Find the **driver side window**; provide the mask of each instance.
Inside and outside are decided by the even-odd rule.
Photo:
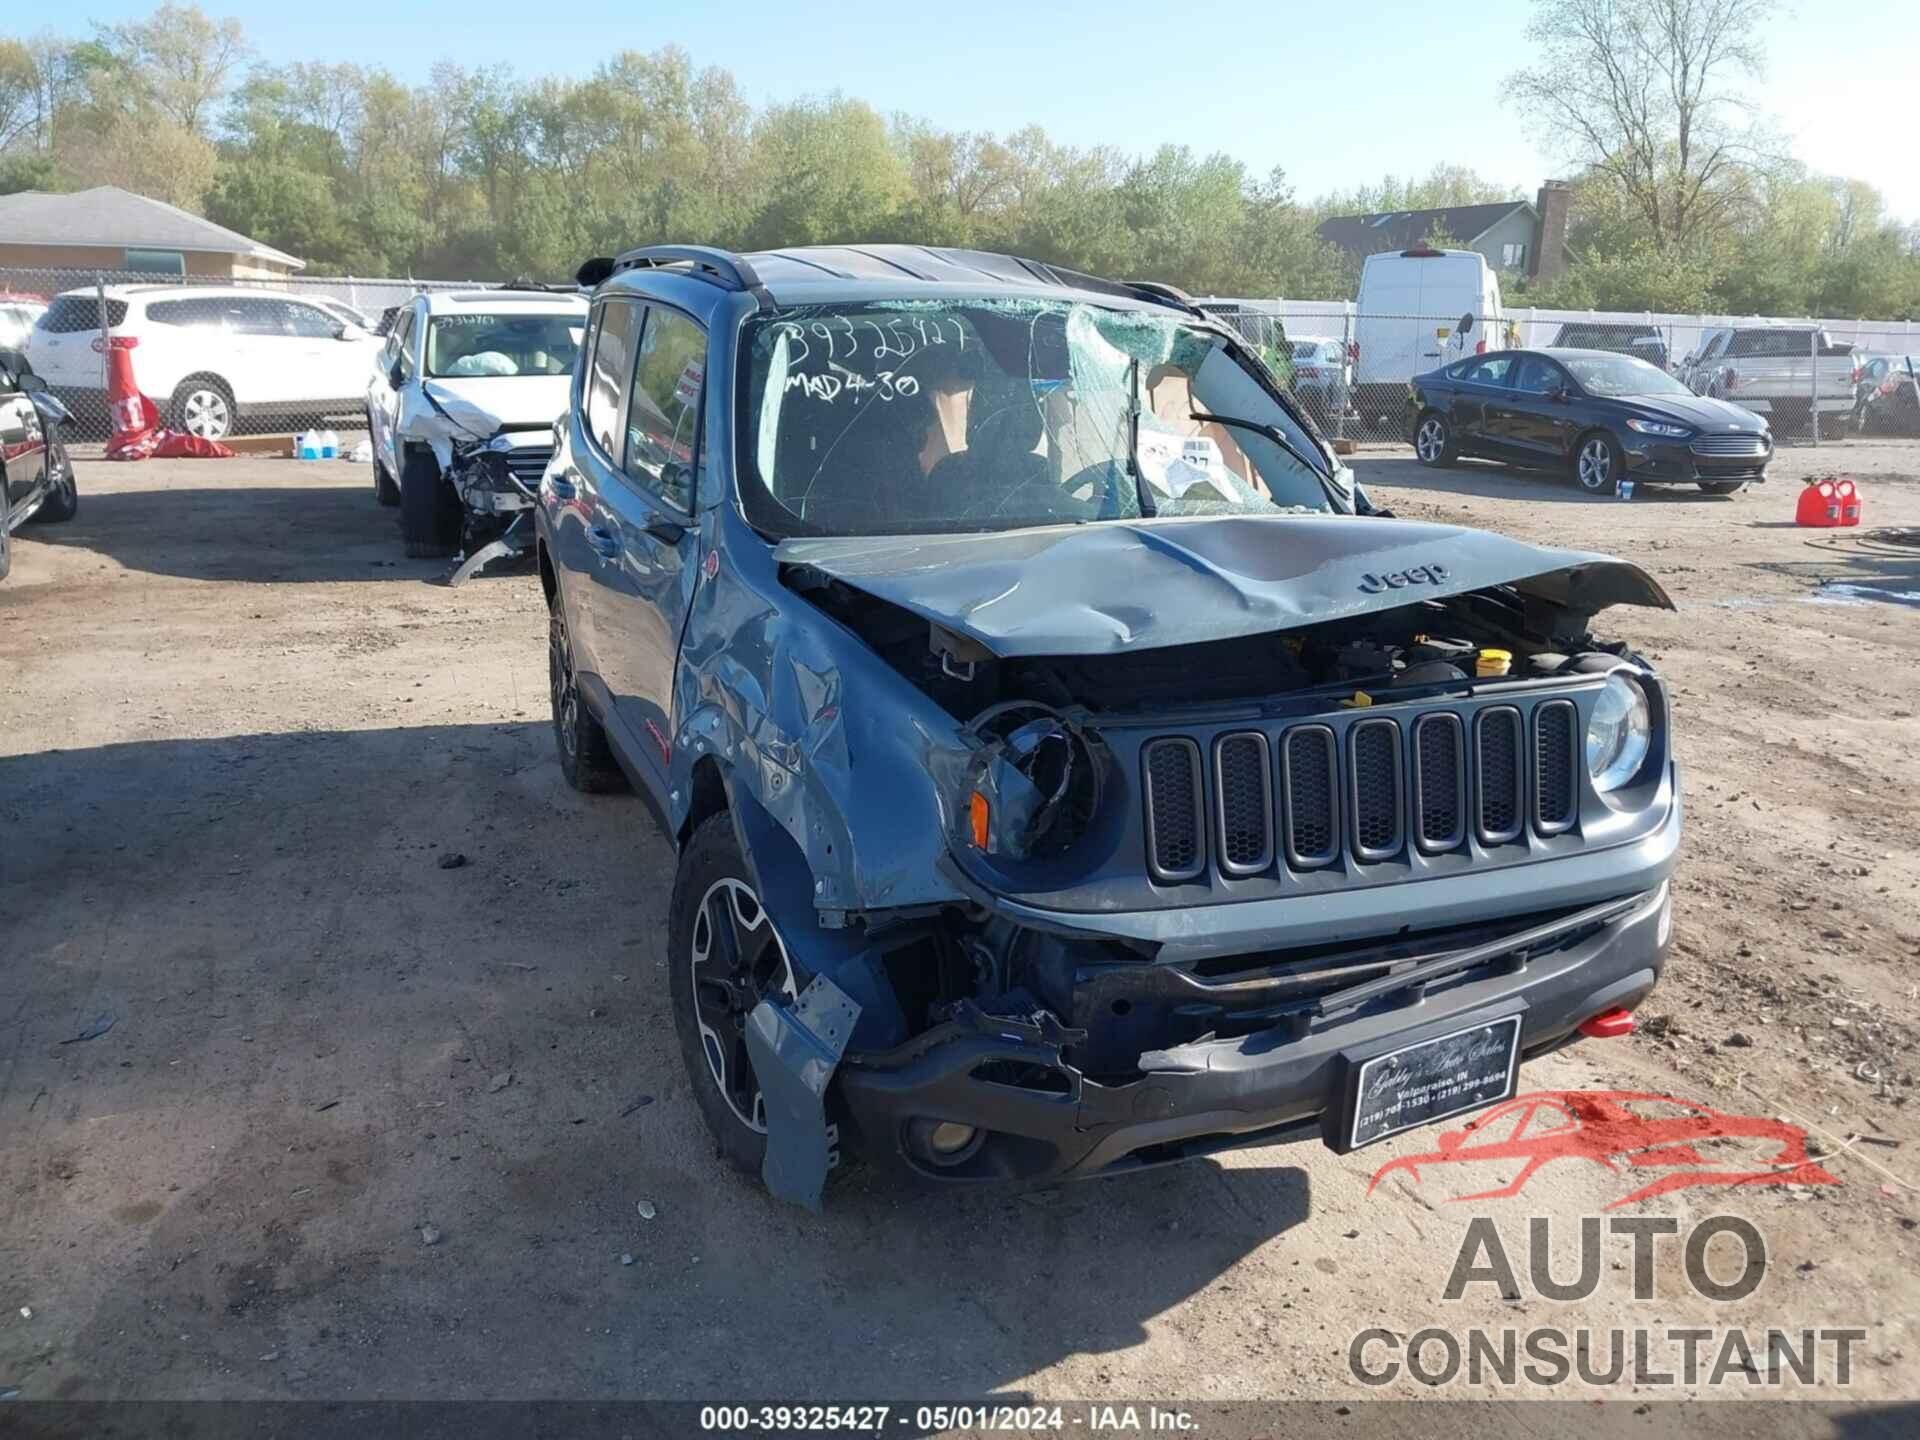
[[[1537,356],[1526,356],[1518,368],[1514,385],[1517,390],[1532,394],[1548,394],[1567,385],[1566,377],[1556,364]]]

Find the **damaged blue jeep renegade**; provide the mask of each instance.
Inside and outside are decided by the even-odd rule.
[[[787,1199],[814,1207],[843,1150],[941,1182],[1044,1181],[1313,1136],[1342,1152],[1512,1095],[1520,1063],[1585,1034],[1618,1033],[1663,969],[1680,810],[1666,687],[1630,647],[1592,634],[1592,617],[1614,604],[1671,607],[1658,583],[1629,563],[1378,513],[1252,352],[1177,292],[981,253],[885,245],[752,254],[665,245],[583,265],[592,315],[537,516],[539,573],[549,605],[553,716],[562,770],[583,791],[632,787],[652,803],[678,849],[666,950],[673,1014],[693,1093],[727,1158]]]

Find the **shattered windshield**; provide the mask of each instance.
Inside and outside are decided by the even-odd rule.
[[[585,323],[585,313],[513,314],[457,313],[432,316],[426,350],[426,375],[439,378],[541,375],[570,375]]]
[[[1222,337],[1164,313],[1117,310],[1084,303],[1021,299],[802,307],[750,322],[743,340],[741,494],[750,520],[773,535],[845,535],[979,531],[1139,517],[1329,511],[1322,453]]]

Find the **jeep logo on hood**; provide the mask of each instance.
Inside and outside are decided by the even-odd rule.
[[[1366,572],[1363,576],[1359,588],[1364,592],[1372,594],[1419,584],[1443,584],[1449,579],[1449,572],[1446,567],[1436,564],[1428,564],[1410,567],[1406,570],[1381,574]]]

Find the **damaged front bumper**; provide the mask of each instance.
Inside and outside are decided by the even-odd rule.
[[[1273,1025],[1232,1039],[1208,1038],[1141,1054],[1134,1078],[1104,1084],[1071,1065],[1064,1054],[1089,1031],[1068,1031],[1049,1015],[1013,1021],[963,1004],[953,1018],[884,1053],[845,1053],[836,1076],[841,1132],[869,1160],[896,1162],[925,1179],[949,1182],[1048,1181],[1187,1159],[1240,1146],[1322,1137],[1339,1148],[1334,1122],[1358,1059],[1506,1015],[1520,1015],[1520,1057],[1533,1057],[1566,1043],[1582,1022],[1604,1010],[1635,1007],[1658,981],[1670,931],[1669,890],[1664,880],[1656,888],[1513,929],[1497,940],[1401,957],[1362,980],[1306,999]],[[1124,1014],[1123,1002],[1108,1001],[1108,1014]]]

